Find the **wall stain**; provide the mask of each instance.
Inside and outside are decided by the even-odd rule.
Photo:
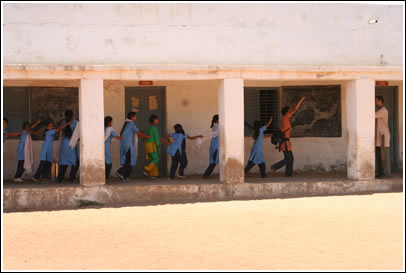
[[[231,158],[225,162],[225,173],[226,183],[240,183],[244,182],[244,167],[242,163],[240,163],[237,159]]]

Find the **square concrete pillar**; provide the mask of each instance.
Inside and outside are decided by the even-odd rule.
[[[347,172],[348,178],[361,180],[366,179],[373,179],[375,176],[375,80],[367,78],[369,79],[359,79],[348,82],[346,86],[346,95],[348,139],[347,162]]]
[[[243,79],[223,79],[219,85],[219,148],[220,170],[220,181],[226,183],[244,183],[244,84]]]
[[[79,91],[79,111],[80,133],[80,181],[82,185],[87,186],[100,185],[105,184],[105,165],[104,142],[104,100],[103,79],[81,79]]]

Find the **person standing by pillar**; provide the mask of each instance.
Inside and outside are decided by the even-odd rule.
[[[209,152],[209,159],[210,163],[203,176],[205,179],[209,178],[215,167],[219,162],[219,133],[218,135],[219,129],[219,114],[218,116],[217,114],[213,116],[211,124],[212,134],[212,135]]]
[[[376,106],[378,109],[375,114],[376,123],[375,128],[376,157],[377,160],[376,175],[377,178],[391,178],[390,155],[390,133],[388,125],[388,111],[384,105],[384,98],[381,96],[376,96],[375,100]]]
[[[291,132],[292,131],[290,118],[292,117],[299,108],[305,98],[303,96],[296,106],[290,111],[288,106],[283,107],[281,111],[282,113],[282,118],[280,122],[280,131],[285,134],[284,142],[279,147],[279,151],[283,151],[284,155],[284,159],[276,163],[271,166],[271,170],[275,171],[281,168],[286,165],[285,172],[285,176],[291,177],[293,170],[293,165],[294,159],[292,151],[292,148],[290,140]]]

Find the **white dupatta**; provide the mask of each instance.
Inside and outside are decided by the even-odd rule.
[[[104,140],[105,142],[114,130],[112,127],[107,127],[104,132]]]
[[[69,146],[73,149],[75,148],[78,142],[80,135],[79,123],[78,120],[75,128],[72,134],[69,144]]]
[[[214,124],[212,130],[212,132],[204,134],[202,138],[198,138],[196,142],[197,145],[199,146],[204,142],[210,139],[219,135],[218,128],[218,124]]]
[[[32,144],[32,140],[31,136],[29,132],[27,132],[25,144],[24,149],[24,168],[27,173],[31,173],[32,172],[33,160]]]

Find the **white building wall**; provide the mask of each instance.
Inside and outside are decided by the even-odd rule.
[[[158,4],[142,3],[97,3],[78,3],[74,4],[56,3],[33,4],[29,3],[5,3],[4,8],[3,36],[4,40],[4,64],[188,64],[226,65],[231,64],[254,65],[301,65],[324,66],[401,66],[403,58],[403,9],[400,5],[300,3],[302,4],[246,3],[223,4],[219,3],[164,3]],[[378,24],[368,24],[370,19],[378,19]]]

